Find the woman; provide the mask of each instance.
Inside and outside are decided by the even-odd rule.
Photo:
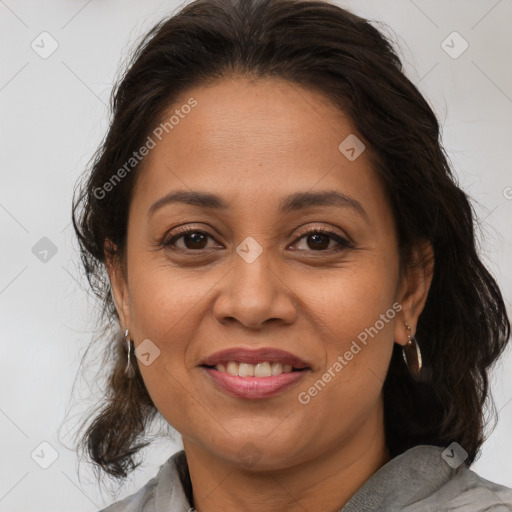
[[[106,402],[88,426],[82,441],[93,461],[108,474],[123,479],[137,466],[134,456],[144,445],[144,433],[158,413],[182,435],[184,449],[170,457],[155,477],[134,495],[109,507],[105,511],[260,510],[368,511],[511,510],[512,490],[483,479],[468,469],[483,442],[483,412],[488,396],[488,372],[507,344],[510,327],[500,289],[477,255],[472,210],[467,196],[455,183],[439,139],[438,121],[423,97],[402,72],[400,61],[387,40],[366,21],[328,2],[285,0],[198,0],[153,28],[138,48],[128,70],[114,92],[111,128],[74,203],[74,224],[88,278],[119,334],[111,339],[114,356]]]

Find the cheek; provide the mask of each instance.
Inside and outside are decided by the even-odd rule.
[[[330,278],[316,283],[306,282],[310,291],[304,288],[302,292],[308,299],[308,303],[317,326],[317,331],[322,338],[322,345],[325,352],[323,365],[308,383],[313,388],[303,389],[316,403],[316,407],[329,407],[333,402],[341,406],[331,412],[336,421],[346,419],[347,407],[357,416],[374,405],[385,379],[394,343],[394,326],[401,307],[395,300],[395,293],[398,276],[397,262],[368,255],[358,261],[358,265],[333,271]]]
[[[129,281],[131,300],[131,313],[135,331],[140,339],[152,336],[161,343],[177,341],[176,347],[179,347],[179,340],[183,339],[187,329],[193,328],[196,324],[190,320],[202,306],[212,286],[211,279],[206,277],[200,278],[189,271],[184,271],[162,262],[150,257],[142,257],[133,256],[129,274]]]
[[[177,409],[184,418],[187,400],[185,389],[188,377],[185,358],[190,341],[196,338],[201,324],[201,317],[205,316],[204,303],[212,284],[203,280],[180,277],[179,270],[167,268],[152,268],[150,263],[146,262],[138,266],[134,265],[130,268],[129,279],[131,298],[132,333],[136,346],[145,340],[150,340],[156,347],[157,356],[147,367],[140,358],[138,364],[147,388],[157,408],[174,424],[168,415]]]
[[[357,338],[359,334],[372,326],[378,321],[378,330],[383,332],[384,336],[389,336],[393,323],[379,321],[381,315],[392,309],[385,320],[396,318],[396,310],[392,308],[395,298],[398,275],[397,261],[369,253],[362,254],[343,267],[331,269],[323,274],[306,273],[299,279],[294,275],[294,292],[304,301],[303,306],[306,316],[309,309],[311,321],[315,322],[328,346],[335,345],[341,350],[348,340]]]

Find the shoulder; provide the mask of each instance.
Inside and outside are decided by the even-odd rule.
[[[396,512],[512,512],[512,489],[485,479],[481,477],[464,464],[454,465],[446,461],[445,448],[432,445],[418,445],[397,456],[382,467],[368,480],[343,508],[343,512],[358,512],[362,510],[374,510],[377,502],[381,511]]]
[[[160,467],[157,475],[149,480],[146,484],[135,493],[102,509],[100,512],[160,512],[164,510],[170,512],[186,510],[189,508],[187,502],[180,479],[180,471],[187,462],[183,450],[174,454]]]
[[[428,502],[434,511],[452,512],[512,512],[512,489],[485,479],[466,467],[462,467],[448,482],[429,497]]]
[[[121,500],[116,502],[101,510],[100,512],[154,512],[154,500],[156,487],[158,483],[158,478],[154,477],[135,493]]]

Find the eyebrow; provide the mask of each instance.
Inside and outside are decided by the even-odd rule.
[[[344,208],[351,208],[367,219],[369,216],[359,201],[338,191],[330,190],[329,191],[309,192],[301,192],[295,193],[284,198],[280,202],[278,211],[284,214],[316,206],[334,206]],[[224,210],[229,209],[229,204],[219,196],[210,193],[195,191],[176,191],[168,194],[155,202],[148,210],[148,216],[152,216],[156,211],[170,204],[181,203],[205,209]]]

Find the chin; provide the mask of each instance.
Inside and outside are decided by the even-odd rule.
[[[239,439],[230,438],[221,448],[215,450],[215,456],[226,460],[226,462],[237,465],[241,468],[245,468],[250,471],[264,471],[280,469],[284,469],[299,463],[304,456],[306,447],[292,442],[282,443],[277,439],[271,444],[267,438],[255,434],[254,436],[244,436]]]

